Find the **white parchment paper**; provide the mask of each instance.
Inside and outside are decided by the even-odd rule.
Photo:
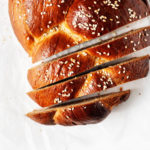
[[[7,6],[7,0],[0,0],[0,150],[70,150],[109,150],[134,150],[132,149],[141,150],[150,150],[150,73],[147,78],[130,83],[122,86],[125,89],[132,88],[132,93],[130,99],[125,103],[114,109],[109,117],[101,123],[94,125],[72,127],[52,126],[43,126],[36,123],[25,117],[26,113],[38,107],[32,100],[27,97],[25,93],[31,89],[26,79],[27,70],[31,64],[31,61],[16,39],[10,25]],[[136,55],[150,54],[150,48],[148,48],[143,51],[137,53]],[[114,89],[119,91],[119,86]],[[110,90],[106,92],[112,91]]]

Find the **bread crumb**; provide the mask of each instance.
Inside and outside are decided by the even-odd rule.
[[[121,88],[120,86],[120,92],[124,91],[123,90],[122,86]]]

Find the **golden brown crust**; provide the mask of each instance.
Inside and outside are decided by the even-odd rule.
[[[146,5],[143,5],[143,2],[140,0],[124,0],[120,1],[116,0],[109,1],[89,0],[76,0],[71,6],[68,13],[67,18],[67,22],[70,28],[78,34],[84,35],[85,36],[89,39],[97,37],[99,32],[102,35],[122,26],[128,23],[135,21],[140,18],[145,16],[145,12],[144,11],[142,11],[147,9]],[[136,5],[132,5],[135,4],[136,2]],[[138,7],[141,6],[141,8]]]
[[[65,56],[67,57],[62,58],[46,63],[40,65],[35,67],[28,70],[28,80],[31,85],[33,89],[36,89],[58,81],[64,79],[68,77],[74,76],[80,73],[92,68],[97,65],[100,65],[107,62],[111,61],[140,50],[148,46],[150,46],[150,27],[145,27],[147,28],[142,28],[124,35],[116,39],[108,41],[107,43],[96,46],[71,55]]]
[[[42,41],[35,46],[33,56],[32,54],[33,60],[32,58],[33,63],[38,61],[39,60],[43,60],[43,59],[51,56],[60,52],[65,49],[66,49],[75,45],[74,42],[74,40],[69,36],[63,32],[57,32],[57,33],[52,36],[51,36],[43,41]]]
[[[22,7],[22,5],[20,1],[21,0],[9,0],[9,13],[11,22],[15,33],[18,39],[24,48],[28,53],[31,57],[32,53],[32,50],[35,40],[34,38],[28,29],[28,28],[24,19],[24,11]]]
[[[53,0],[49,1],[41,0],[40,1],[36,0],[25,0],[21,3],[23,3],[23,7],[25,11],[26,15],[26,21],[28,22],[28,26],[30,31],[34,36],[38,37],[42,35],[42,34],[46,32],[50,29],[57,26],[63,22],[66,16],[67,12],[73,1],[74,0],[64,0],[66,1],[58,0]]]
[[[80,77],[74,78],[74,79],[59,83],[55,85],[49,86],[45,88],[29,92],[28,94],[34,101],[40,105],[40,106],[45,107],[58,103],[82,96],[90,94],[111,88],[118,85],[131,81],[142,78],[146,76],[149,70],[149,56],[143,56],[145,57],[135,58],[133,59],[117,65],[113,66],[87,74]]]
[[[39,43],[44,43],[45,40],[52,39],[55,33],[58,32],[64,31],[68,36],[73,37],[74,42],[78,45],[78,40],[82,42],[104,34],[109,32],[117,28],[137,20],[147,16],[149,12],[148,8],[142,0],[122,0],[121,2],[114,0],[110,1],[86,0],[64,0],[66,1],[58,0],[53,0],[49,1],[41,0],[40,1],[36,0],[9,0],[9,12],[12,25],[15,33],[20,42],[29,54],[32,55],[34,52],[33,60],[36,61],[44,57],[34,58],[36,52],[39,57],[42,49],[37,50],[36,48]],[[50,48],[48,48],[47,51],[49,53],[47,56],[53,55]],[[64,50],[62,45],[61,51]],[[65,45],[68,45],[67,40]],[[48,42],[51,43],[51,41]]]
[[[123,91],[125,92],[121,92],[105,95],[107,96],[101,96],[96,98],[92,98],[90,101],[79,103],[72,105],[67,105],[63,107],[52,109],[42,110],[38,111],[38,110],[27,114],[28,117],[37,122],[43,124],[48,125],[52,125],[57,124],[66,126],[79,125],[83,125],[97,123],[101,121],[107,117],[107,116],[111,111],[114,106],[116,106],[129,98],[130,92],[131,91]]]
[[[45,86],[51,83],[54,83],[58,81],[75,75],[91,68],[93,67],[95,62],[94,58],[96,58],[88,54],[85,55],[81,53],[77,53],[57,60],[50,63],[45,64],[41,64],[41,65],[34,68],[28,70],[28,80],[32,87],[35,89]]]

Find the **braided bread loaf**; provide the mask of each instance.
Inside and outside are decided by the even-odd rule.
[[[68,48],[103,35],[118,28],[148,16],[150,12],[146,0],[39,0],[9,0],[9,12],[11,21],[15,34],[22,45],[32,59],[33,64],[39,60],[43,60]],[[119,58],[146,47],[150,45],[150,27],[149,27],[130,32],[118,38],[112,39],[101,45],[96,46],[65,57],[60,59],[45,63],[30,69],[28,72],[28,79],[31,85],[35,90],[28,93],[31,98],[42,107],[46,107],[58,103],[70,100],[79,97],[97,92],[131,81],[145,77],[149,70],[149,56],[146,56],[130,60],[123,63],[106,68],[71,79],[64,82],[56,83],[61,80],[71,77],[88,70],[96,66]],[[36,121],[45,124],[53,124],[70,125],[96,123],[100,121],[109,114],[113,106],[115,106],[125,100],[129,97],[129,91],[126,91],[91,99],[84,102],[77,103],[72,106],[77,109],[75,109],[70,112],[69,113],[70,105],[64,106],[66,107],[36,111],[28,114],[27,116]]]
[[[14,31],[17,37],[22,45],[33,59],[33,62],[40,60],[55,54],[66,49],[67,48],[88,40],[95,38],[111,31],[122,26],[137,20],[145,17],[149,15],[149,10],[144,0],[39,0],[9,0],[9,11],[10,17]]]

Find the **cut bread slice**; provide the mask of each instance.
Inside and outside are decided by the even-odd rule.
[[[131,91],[124,91],[122,92],[114,93],[97,97],[94,97],[89,99],[85,99],[85,100],[81,102],[77,102],[76,104],[72,103],[61,106],[63,107],[49,108],[38,110],[36,110],[32,112],[27,114],[28,117],[37,122],[42,124],[49,125],[53,125],[57,124],[66,126],[79,125],[83,125],[97,123],[101,121],[107,117],[107,116],[111,111],[113,107],[125,101],[129,98],[130,92]]]
[[[99,70],[83,75],[79,77],[73,78],[73,79],[50,86],[40,89],[29,92],[28,95],[37,103],[41,106],[43,107],[47,107],[48,106],[75,98],[91,94],[117,86],[124,83],[142,78],[146,77],[148,73],[149,69],[149,55],[141,57],[132,59],[116,65],[103,69]]]
[[[33,68],[29,69],[28,74],[28,80],[33,89],[37,89],[56,82],[76,75],[88,70],[98,65],[100,65],[110,61],[115,60],[122,57],[132,53],[136,51],[138,51],[148,46],[150,46],[150,26],[144,28],[138,29],[122,35],[121,36],[114,39],[111,39],[104,43],[100,45],[72,54],[60,59],[41,64]]]

